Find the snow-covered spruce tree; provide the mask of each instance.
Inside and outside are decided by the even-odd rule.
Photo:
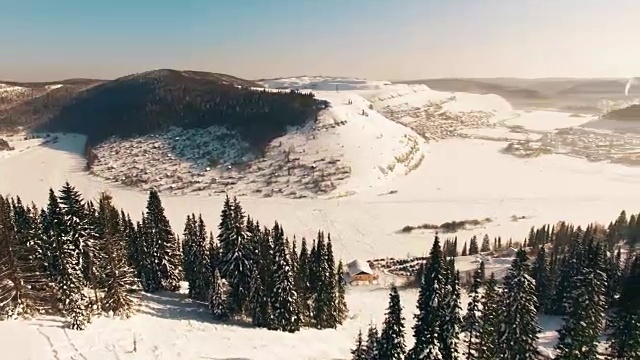
[[[101,193],[98,205],[98,219],[101,230],[101,240],[99,249],[101,268],[105,269],[103,275],[106,281],[106,286],[102,300],[102,309],[107,313],[123,317],[129,317],[133,314],[135,305],[138,299],[139,281],[135,276],[135,272],[128,264],[126,244],[120,223],[118,210],[113,206],[111,196],[106,193]]]
[[[379,353],[381,359],[396,360],[400,360],[404,359],[406,348],[404,333],[404,318],[402,315],[402,308],[399,295],[396,287],[392,286],[389,297],[389,306],[388,306],[379,341]]]
[[[62,266],[60,257],[61,251],[61,243],[63,223],[62,218],[62,212],[58,198],[53,189],[49,189],[48,204],[45,212],[43,210],[40,220],[40,226],[42,230],[44,243],[42,251],[45,257],[45,264],[48,277],[52,282],[58,282],[62,270]]]
[[[491,245],[489,236],[486,234],[485,234],[481,245],[480,252],[487,252],[491,251]]]
[[[242,315],[246,307],[251,291],[252,258],[253,250],[246,237],[244,215],[241,205],[235,197],[232,203],[226,198],[221,215],[221,220],[219,227],[218,242],[220,246],[220,269],[221,275],[227,282],[229,286],[228,303],[230,316]]]
[[[85,204],[86,229],[86,239],[83,245],[82,257],[83,269],[83,274],[86,283],[93,291],[92,307],[98,310],[100,302],[98,291],[105,282],[103,277],[104,273],[99,258],[101,255],[98,248],[101,244],[98,243],[103,240],[100,225],[98,221],[97,209],[91,200]]]
[[[63,309],[65,314],[70,321],[70,327],[75,330],[83,330],[91,320],[91,311],[88,298],[85,292],[85,282],[83,274],[83,246],[88,235],[84,204],[81,196],[77,190],[66,182],[60,191],[59,198],[62,212],[61,247],[60,252],[62,271],[58,285]]]
[[[609,359],[640,359],[640,256],[636,256],[631,265],[629,275],[623,280],[620,297],[616,307],[611,313],[609,321],[610,333],[608,337],[609,343]]]
[[[481,302],[480,326],[476,359],[487,360],[491,360],[498,359],[499,341],[498,334],[501,324],[502,312],[503,310],[500,303],[501,299],[501,292],[498,287],[497,280],[492,272],[485,286]]]
[[[447,283],[442,301],[443,307],[443,311],[445,315],[444,320],[440,322],[440,352],[444,360],[451,360],[458,359],[459,355],[459,341],[462,322],[460,300],[460,284],[459,273],[455,268],[455,262],[452,257],[448,262],[446,269],[445,275]]]
[[[12,220],[12,207],[9,200],[0,196],[0,319],[34,315],[46,306],[44,300],[47,288],[43,287],[45,278],[41,271],[42,263],[37,255],[37,247],[27,239],[22,238],[19,225]],[[25,219],[29,224],[33,220],[25,213]],[[22,206],[14,204],[14,215],[17,207]]]
[[[505,278],[503,298],[501,304],[504,315],[498,335],[499,347],[498,356],[507,360],[533,360],[538,358],[537,344],[539,328],[537,316],[537,301],[534,281],[528,274],[527,255],[524,250],[520,248]]]
[[[466,343],[464,352],[467,359],[471,360],[477,358],[480,339],[481,321],[480,317],[481,313],[481,302],[480,289],[482,285],[482,274],[479,268],[474,271],[473,278],[473,282],[469,292],[470,298],[466,312],[463,317],[462,331],[464,332],[466,339]]]
[[[350,351],[352,356],[351,360],[367,360],[364,340],[363,337],[362,330],[360,330],[357,335],[355,343],[355,347]]]
[[[475,255],[479,253],[479,249],[477,237],[475,235],[471,238],[469,246],[469,252],[468,250],[469,255]]]
[[[327,309],[328,309],[325,327],[330,328],[335,328],[341,323],[339,318],[341,314],[338,313],[337,306],[337,291],[338,291],[335,273],[335,262],[330,234],[327,234],[327,238],[325,255],[323,269],[323,277],[324,287],[326,290],[325,294],[326,298],[324,299]]]
[[[136,276],[139,280],[142,278],[141,259],[141,253],[140,247],[142,246],[140,238],[136,230],[136,227],[130,217],[130,215],[121,210],[120,215],[120,224],[122,235],[123,233],[127,254],[127,262],[132,269],[136,272]]]
[[[348,317],[348,306],[346,300],[346,289],[344,277],[344,273],[342,261],[340,261],[337,267],[336,272],[336,284],[337,288],[336,293],[336,305],[335,309],[338,322],[338,324],[343,324]]]
[[[289,248],[286,241],[281,227],[276,223],[272,229],[273,255],[273,291],[271,294],[271,303],[273,314],[273,320],[271,324],[271,329],[283,331],[294,332],[300,330],[300,320],[297,295],[295,291],[295,284],[288,252]]]
[[[376,325],[372,323],[369,327],[367,334],[367,339],[365,347],[365,359],[370,360],[382,360],[380,356],[379,350],[380,336]]]
[[[552,306],[550,297],[551,293],[550,283],[549,264],[547,259],[545,247],[543,245],[539,250],[532,268],[532,276],[535,282],[536,294],[538,301],[538,312],[542,313],[546,313]]]
[[[607,280],[606,297],[606,303],[608,307],[615,305],[616,300],[620,294],[621,289],[622,271],[622,256],[621,247],[618,247],[615,252],[608,256],[606,263],[606,276]]]
[[[185,280],[189,283],[189,297],[193,299],[193,287],[191,284],[195,284],[195,271],[193,249],[194,240],[196,236],[195,214],[189,214],[186,219],[182,239],[182,248],[183,268]]]
[[[312,248],[313,255],[312,264],[310,271],[310,278],[311,288],[313,292],[312,297],[313,304],[312,306],[313,326],[319,329],[323,329],[328,327],[329,314],[332,309],[333,304],[327,301],[329,289],[328,290],[326,278],[328,275],[328,270],[326,267],[326,248],[324,236],[323,232],[318,232],[318,234],[315,248]]]
[[[462,253],[461,251],[461,256],[467,256],[468,254],[467,246],[467,242],[465,242],[463,246]]]
[[[206,302],[210,290],[212,274],[208,250],[208,243],[206,226],[200,214],[195,222],[195,236],[192,240],[190,252],[192,270],[193,272],[189,284],[189,292],[192,298]]]
[[[443,276],[446,266],[438,237],[436,234],[424,274],[421,281],[417,306],[418,311],[415,317],[415,324],[413,328],[415,342],[413,348],[410,349],[407,355],[407,360],[420,360],[433,359],[438,360],[442,357],[434,357],[440,354],[441,345],[439,339],[439,334],[441,322],[446,318],[443,301],[444,299],[445,288],[447,284],[446,280]]]
[[[224,283],[217,268],[216,267],[213,271],[212,281],[210,289],[209,303],[209,307],[214,319],[222,321],[226,321],[229,316],[227,309],[227,302],[225,292],[226,294]]]
[[[301,322],[302,326],[310,326],[311,316],[311,289],[309,285],[309,274],[310,258],[306,240],[307,239],[303,238],[301,244],[300,254],[298,258],[298,271],[296,275],[296,281],[300,312]]]
[[[604,321],[604,274],[597,270],[586,268],[581,270],[581,275],[574,280],[580,284],[575,293],[568,297],[566,307],[568,311],[564,318],[564,325],[558,332],[558,342],[556,346],[557,354],[555,358],[560,360],[583,359],[598,359],[598,338],[601,334]]]
[[[249,303],[252,322],[255,326],[266,328],[270,328],[273,320],[270,295],[273,288],[273,260],[274,256],[271,238],[271,233],[266,227],[257,233],[258,238],[257,243],[258,247],[257,252],[257,267],[253,271],[251,297]]]
[[[143,231],[142,235],[145,239],[143,242],[146,248],[145,253],[146,258],[144,262],[147,268],[146,274],[147,276],[145,290],[149,292],[160,290],[175,291],[179,290],[182,277],[181,270],[182,255],[178,241],[172,230],[159,196],[158,192],[152,188],[149,193],[144,220],[142,225]]]

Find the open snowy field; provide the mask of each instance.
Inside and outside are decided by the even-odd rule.
[[[592,118],[549,112],[515,112],[505,100],[496,96],[435,92],[424,86],[414,87],[362,80],[308,77],[272,80],[269,86],[313,89],[333,104],[329,112],[324,113],[321,124],[340,124],[317,132],[299,128],[282,138],[285,148],[292,145],[318,156],[334,156],[350,166],[350,174],[325,196],[318,198],[263,197],[252,193],[251,188],[234,189],[247,213],[267,226],[278,220],[290,236],[313,238],[319,229],[331,234],[335,255],[345,260],[426,255],[434,237],[432,231],[399,232],[404,226],[490,218],[484,226],[457,232],[460,246],[473,235],[522,240],[531,227],[564,220],[578,224],[612,221],[621,210],[636,211],[640,200],[640,167],[611,163],[611,156],[631,156],[620,149],[633,152],[640,148],[636,138],[589,128]],[[387,304],[387,289],[375,287],[351,287],[347,294],[351,318],[337,330],[305,330],[293,335],[212,322],[207,311],[180,294],[145,295],[140,314],[128,321],[98,319],[84,332],[67,331],[56,318],[0,323],[1,338],[9,344],[8,359],[283,359],[347,359],[356,334],[372,321],[380,323]],[[129,188],[84,172],[84,136],[58,134],[58,141],[40,145],[41,139],[6,138],[16,150],[0,153],[0,194],[18,195],[25,201],[44,206],[49,188],[59,189],[66,180],[76,187],[91,200],[104,190],[112,192],[115,204],[136,217],[145,209],[147,194],[139,189]],[[181,234],[186,215],[200,212],[211,230],[217,225],[224,194],[201,190],[183,195],[161,194],[173,230]],[[520,158],[503,153],[509,142],[540,143],[554,150],[544,156]],[[540,346],[553,347],[558,318],[543,318]],[[401,295],[409,330],[417,296],[414,290],[402,290]],[[459,258],[459,269],[470,270],[475,264]],[[610,156],[599,160],[591,152]],[[431,135],[427,145],[419,136]],[[504,269],[508,264],[497,264],[494,270]],[[122,163],[131,159],[120,154]],[[135,338],[138,352],[132,352]]]

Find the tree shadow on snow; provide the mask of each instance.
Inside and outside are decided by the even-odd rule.
[[[188,298],[186,294],[163,292],[159,292],[151,294],[143,293],[143,303],[138,313],[160,318],[182,321],[194,321],[206,323],[240,327],[243,328],[256,329],[249,322],[232,319],[228,321],[218,321],[214,320],[208,308],[207,304]]]

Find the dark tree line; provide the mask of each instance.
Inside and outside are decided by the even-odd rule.
[[[85,201],[77,190],[67,183],[57,193],[50,189],[47,207],[40,209],[35,205],[25,206],[19,197],[11,198],[0,197],[0,316],[5,319],[49,313],[66,316],[72,329],[83,330],[95,315],[104,314],[128,317],[134,313],[139,292],[178,291],[182,281],[188,281],[190,297],[208,304],[215,319],[223,321],[233,318],[250,321],[256,326],[276,330],[295,332],[302,327],[335,328],[347,318],[342,265],[335,265],[330,235],[319,232],[310,249],[303,238],[299,250],[291,243],[278,223],[269,229],[245,215],[237,199],[225,199],[216,238],[208,229],[200,216],[188,215],[181,240],[172,230],[157,192],[150,190],[146,208],[139,222],[134,223],[129,215],[115,207],[110,194],[102,193],[96,202]]]
[[[492,272],[486,280],[484,263],[480,263],[473,275],[466,312],[461,316],[459,276],[452,260],[456,240],[446,242],[442,248],[437,235],[429,255],[417,275],[420,286],[413,330],[414,346],[405,350],[403,329],[396,289],[392,289],[389,308],[383,327],[384,339],[372,323],[366,336],[359,332],[352,354],[355,360],[405,359],[409,360],[496,359],[515,360],[540,358],[537,347],[539,328],[538,316],[544,313],[563,316],[564,322],[562,328],[558,330],[557,359],[640,359],[640,257],[637,253],[637,215],[627,219],[624,211],[618,219],[606,228],[591,225],[584,229],[563,223],[532,230],[525,242],[531,245],[528,251],[520,247],[506,275],[499,281]],[[474,237],[468,250],[475,252],[479,244]],[[485,236],[478,251],[489,243],[489,238]],[[602,351],[602,336],[606,338],[606,350]],[[620,244],[628,244],[624,257]]]

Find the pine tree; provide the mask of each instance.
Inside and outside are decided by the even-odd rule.
[[[444,300],[445,288],[448,285],[443,275],[446,266],[440,245],[439,239],[436,235],[431,251],[427,266],[421,281],[417,306],[418,312],[415,316],[416,321],[413,328],[415,341],[413,347],[407,355],[407,360],[413,360],[432,359],[426,356],[436,356],[440,349],[439,334],[440,327],[446,316],[444,309]]]
[[[343,270],[343,266],[342,261],[340,261],[336,270],[336,284],[337,288],[336,293],[336,300],[335,311],[338,322],[338,324],[342,324],[347,319],[348,315],[348,307],[346,302],[345,293],[346,292],[345,285]]]
[[[192,274],[189,280],[189,293],[192,298],[205,302],[210,292],[212,273],[210,266],[210,262],[208,250],[208,243],[206,227],[201,215],[199,215],[197,221],[193,215],[192,219],[194,227],[193,232],[193,238],[191,239],[189,255]]]
[[[229,315],[227,311],[227,301],[225,295],[224,284],[219,272],[217,268],[213,270],[212,282],[210,290],[209,303],[209,308],[214,318],[214,319],[224,321],[228,319]]]
[[[545,313],[551,309],[552,305],[550,301],[551,290],[549,282],[550,282],[549,265],[546,254],[545,246],[539,248],[532,270],[532,276],[535,282],[536,293],[538,301],[538,311],[544,313]]]
[[[481,303],[480,325],[478,347],[476,359],[487,360],[499,359],[499,341],[498,334],[502,321],[502,310],[500,302],[501,296],[501,292],[498,288],[497,281],[493,272],[486,284],[484,294],[483,292]]]
[[[138,298],[137,294],[139,283],[135,276],[135,272],[128,264],[127,257],[126,244],[120,223],[120,217],[118,211],[112,204],[112,197],[106,193],[101,193],[99,201],[97,217],[101,231],[101,241],[98,249],[100,268],[104,270],[104,277],[106,281],[105,292],[102,301],[102,307],[105,312],[120,316],[127,317],[131,316]]]
[[[273,260],[274,256],[271,238],[271,233],[266,228],[259,233],[258,250],[257,254],[258,258],[258,268],[254,270],[255,275],[251,304],[252,322],[255,326],[267,328],[272,327],[273,320],[270,295],[273,291]]]
[[[153,292],[159,290],[176,291],[180,288],[182,255],[178,241],[171,229],[170,223],[166,217],[158,192],[152,189],[149,193],[146,211],[143,217],[142,228],[143,243],[145,248],[143,261],[144,265],[143,286],[147,292]]]
[[[340,321],[339,316],[342,314],[339,314],[336,307],[338,298],[337,290],[338,290],[337,286],[334,255],[333,252],[332,243],[330,233],[327,236],[326,250],[324,254],[325,256],[323,260],[324,263],[322,267],[323,284],[324,292],[323,291],[324,299],[324,306],[326,309],[326,315],[324,327],[329,328],[336,328]]]
[[[367,360],[366,353],[365,345],[364,343],[362,331],[360,330],[358,333],[355,344],[355,347],[351,350],[352,360]]]
[[[475,359],[478,354],[480,340],[481,322],[481,297],[479,292],[483,282],[482,275],[479,267],[474,273],[473,277],[473,281],[470,292],[470,300],[468,304],[466,313],[463,317],[463,323],[462,330],[466,335],[466,344],[465,351],[467,359]]]
[[[462,322],[460,304],[460,287],[459,272],[456,271],[454,259],[450,259],[445,272],[445,279],[446,283],[442,301],[444,318],[439,323],[440,347],[440,352],[444,360],[453,360],[458,359],[459,355],[458,345],[460,333],[460,329]]]
[[[61,256],[62,232],[63,224],[62,215],[62,211],[60,207],[59,201],[53,189],[49,189],[48,204],[46,210],[42,212],[40,221],[43,234],[43,241],[42,251],[45,257],[45,266],[49,279],[58,283],[62,270]]]
[[[479,252],[479,250],[477,238],[475,235],[470,239],[469,252],[468,250],[469,255],[477,255]]]
[[[231,316],[242,315],[246,307],[251,291],[251,275],[254,271],[251,267],[253,262],[252,258],[253,250],[246,237],[244,213],[240,204],[236,198],[231,203],[226,197],[221,216],[221,221],[219,227],[218,242],[220,246],[220,270],[222,277],[226,280],[230,287],[228,296],[229,312]]]
[[[537,300],[535,290],[535,284],[532,278],[528,275],[527,256],[525,251],[520,248],[505,278],[505,286],[504,297],[501,305],[505,315],[498,333],[500,346],[499,354],[506,359],[522,360],[538,358],[537,345],[537,337],[540,329],[537,320]]]
[[[400,360],[404,359],[406,348],[404,337],[404,318],[402,315],[402,308],[399,295],[396,287],[392,286],[389,298],[389,305],[387,309],[386,315],[379,341],[379,353],[381,359],[396,360]]]
[[[486,233],[483,238],[482,244],[481,247],[480,252],[487,252],[491,251],[491,245],[489,236]]]
[[[43,264],[36,259],[37,247],[22,235],[18,221],[12,221],[12,207],[9,200],[0,196],[0,318],[15,318],[21,316],[30,316],[40,311],[44,306],[42,293],[44,282],[44,276],[39,271]],[[31,223],[31,220],[25,212],[25,222]],[[14,204],[14,215],[21,205]]]
[[[380,336],[377,328],[374,324],[370,324],[367,335],[367,342],[365,348],[365,359],[370,360],[383,360],[380,356],[379,350]]]
[[[618,359],[640,359],[640,257],[636,256],[632,263],[629,276],[623,280],[619,301],[616,308],[612,311],[609,323],[611,328],[609,339],[609,357],[611,360]]]
[[[88,298],[84,291],[85,283],[83,273],[83,244],[87,237],[87,226],[84,206],[80,194],[69,183],[65,183],[60,192],[60,202],[62,210],[62,220],[60,253],[62,269],[58,283],[60,291],[61,302],[65,315],[70,319],[70,327],[75,330],[83,330],[91,321],[91,312]]]
[[[186,219],[182,239],[183,264],[183,268],[185,279],[189,284],[189,297],[193,298],[193,285],[195,282],[196,273],[194,263],[194,245],[196,234],[195,214],[189,214]]]
[[[461,251],[461,256],[468,256],[467,243],[466,241],[463,246],[462,253]]]
[[[309,326],[311,321],[311,289],[309,285],[309,278],[310,256],[307,247],[306,239],[302,238],[300,253],[298,260],[298,266],[297,279],[296,279],[299,303],[300,311],[301,323],[306,326]]]
[[[290,258],[288,253],[289,249],[285,240],[283,231],[280,226],[276,223],[272,231],[272,239],[274,251],[273,270],[273,280],[274,284],[271,296],[271,303],[273,311],[273,317],[272,328],[276,330],[295,332],[300,329],[300,321],[297,295],[295,291],[294,277],[291,268]]]

